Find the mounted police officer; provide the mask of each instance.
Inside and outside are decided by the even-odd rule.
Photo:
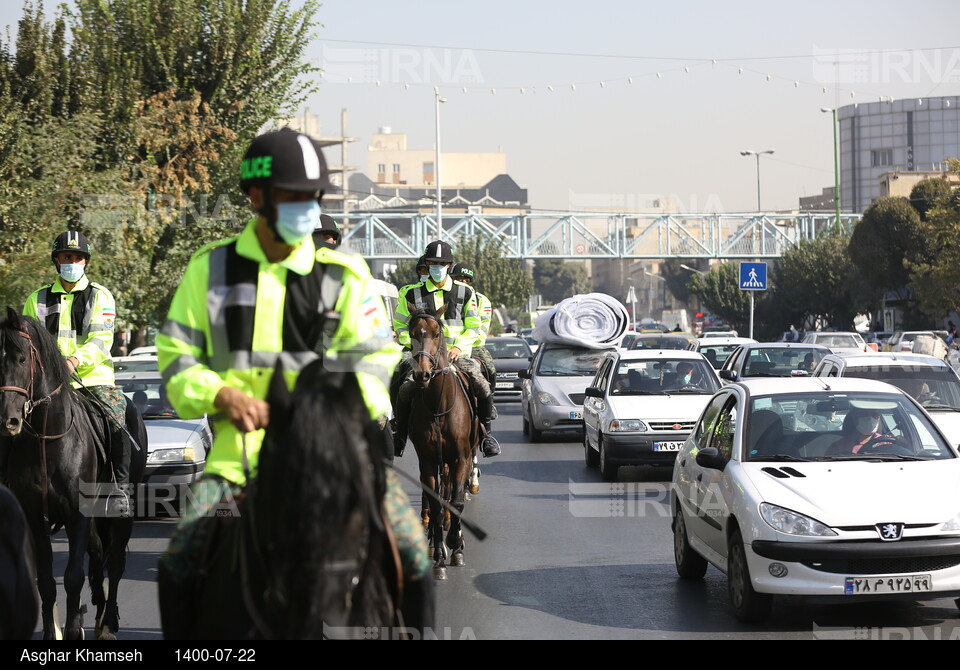
[[[442,320],[444,337],[450,359],[467,373],[471,381],[471,387],[477,399],[477,410],[484,435],[481,448],[485,456],[494,456],[500,453],[499,445],[491,433],[491,421],[495,418],[492,391],[480,367],[470,356],[481,326],[476,296],[473,290],[467,285],[453,280],[448,273],[453,260],[451,245],[443,241],[434,241],[427,246],[423,258],[428,265],[429,277],[426,281],[405,287],[399,292],[397,309],[394,318],[394,328],[401,346],[409,347],[411,339],[409,331],[410,305],[418,309],[426,308],[436,310],[446,305]],[[394,417],[396,426],[394,434],[394,454],[401,457],[408,437],[408,424],[414,386],[409,366],[402,373],[399,389],[394,398]]]
[[[342,235],[339,223],[331,216],[327,214],[320,214],[320,225],[315,230],[313,234],[315,244],[319,247],[320,243],[326,243],[338,248],[342,241]]]
[[[73,379],[71,384],[107,414],[110,434],[109,448],[115,486],[110,495],[107,511],[110,516],[129,516],[133,514],[132,493],[129,476],[130,469],[131,443],[125,429],[126,396],[116,387],[111,351],[113,345],[116,310],[114,297],[106,287],[89,280],[87,273],[91,257],[91,245],[83,234],[73,229],[60,234],[55,240],[51,252],[51,259],[59,275],[53,283],[45,285],[29,296],[23,308],[23,314],[36,318],[55,338]]]
[[[480,363],[487,379],[490,384],[495,384],[496,372],[494,361],[485,345],[492,322],[492,306],[489,299],[473,287],[473,283],[475,276],[475,271],[472,266],[462,262],[454,264],[450,271],[450,276],[456,281],[464,283],[473,288],[477,298],[481,326],[478,330],[478,336],[472,352],[472,357]]]
[[[255,137],[243,158],[240,185],[257,214],[238,236],[204,246],[190,260],[157,340],[159,363],[170,399],[180,415],[189,418],[208,414],[215,417],[215,438],[201,480],[193,486],[194,497],[158,565],[161,572],[178,593],[161,602],[164,630],[178,630],[171,636],[184,637],[196,586],[198,563],[206,532],[198,520],[223,498],[237,494],[246,483],[243,454],[254,474],[269,414],[266,398],[276,359],[283,357],[288,384],[293,385],[301,369],[321,355],[330,364],[354,369],[372,422],[380,419],[391,409],[387,384],[401,354],[391,337],[384,304],[373,285],[369,268],[361,255],[326,244],[315,246],[312,234],[320,225],[320,201],[327,184],[327,168],[318,145],[307,136],[287,128]],[[398,542],[404,574],[405,601],[423,609],[407,616],[426,620],[432,617],[430,564],[422,528],[394,471],[387,467],[386,514]]]

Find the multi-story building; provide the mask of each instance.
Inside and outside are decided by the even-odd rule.
[[[897,100],[849,105],[837,109],[840,144],[841,207],[843,211],[861,213],[874,201],[884,195],[881,177],[886,173],[944,172],[946,158],[960,158],[960,96],[939,97]]]

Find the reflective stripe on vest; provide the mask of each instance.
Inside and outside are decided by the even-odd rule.
[[[51,290],[52,285],[43,287],[38,294],[36,307],[38,319],[53,337],[69,339],[77,342],[85,339],[91,330],[91,318],[95,296],[94,286],[91,282],[84,290],[74,293],[56,293]],[[66,331],[61,328],[61,314],[62,300],[65,296],[70,298],[71,304],[71,313]],[[96,324],[98,330],[103,330],[103,324]]]
[[[339,323],[339,315],[333,310],[342,287],[343,267],[315,262],[312,272],[304,276],[288,271],[284,293],[274,298],[284,300],[281,351],[254,351],[253,347],[259,276],[259,262],[238,255],[234,242],[214,249],[209,256],[209,278],[207,290],[207,307],[210,327],[208,347],[210,368],[220,373],[230,370],[245,370],[253,368],[273,368],[278,360],[282,360],[285,371],[298,372],[319,356],[324,334],[331,338]],[[197,345],[204,340],[202,333],[182,332],[180,338]],[[189,368],[191,361],[182,361],[181,369]]]

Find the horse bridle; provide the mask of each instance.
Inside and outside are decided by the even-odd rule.
[[[27,419],[36,407],[49,405],[53,396],[60,392],[62,388],[62,384],[45,396],[36,400],[33,399],[33,386],[37,368],[39,368],[41,377],[46,373],[38,350],[34,344],[29,333],[25,331],[15,331],[28,342],[29,350],[29,378],[25,388],[10,385],[0,386],[0,392],[13,392],[27,397],[24,406],[24,428],[34,436],[42,440],[53,440],[61,438],[69,433],[73,425],[73,415],[71,415],[71,421],[66,431],[58,435],[45,435],[47,412],[44,413],[42,433],[35,431]]]
[[[426,357],[432,364],[432,368],[427,376],[427,381],[431,380],[439,374],[444,374],[449,370],[449,365],[441,366],[438,360],[439,354],[436,356],[427,351],[422,350],[412,354],[412,358],[415,360],[419,357]],[[411,316],[411,322],[413,317],[431,320],[438,324],[441,330],[440,337],[443,338],[442,325],[441,320],[436,316],[425,311],[420,311]]]

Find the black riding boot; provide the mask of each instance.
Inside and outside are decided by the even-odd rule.
[[[495,415],[495,409],[492,395],[485,397],[478,397],[478,417],[482,425],[482,431],[484,435],[480,445],[484,456],[489,457],[498,456],[501,452],[500,445],[491,433],[491,422]]]
[[[395,423],[393,436],[394,452],[395,457],[402,457],[408,437],[408,425],[411,401],[409,394],[399,392],[395,406],[393,420]]]
[[[132,516],[133,512],[133,494],[129,474],[130,469],[131,447],[130,438],[122,431],[111,433],[111,460],[113,468],[116,487],[110,493],[109,505],[108,509],[111,516],[119,516],[123,517]]]

